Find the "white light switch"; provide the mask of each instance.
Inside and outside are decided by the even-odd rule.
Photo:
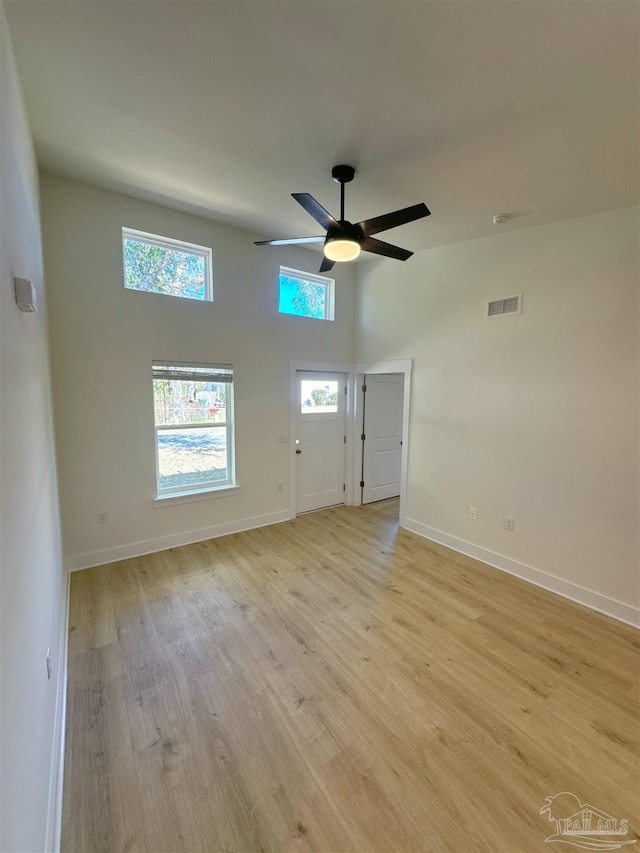
[[[17,304],[21,311],[31,313],[37,311],[36,291],[32,282],[26,279],[14,277],[15,299]]]

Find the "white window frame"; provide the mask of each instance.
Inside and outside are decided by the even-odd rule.
[[[331,278],[286,267],[280,265],[278,279],[278,303],[279,313],[287,316],[316,321],[329,321],[333,322],[335,319],[335,280]],[[310,283],[323,285],[325,290],[325,316],[320,318],[280,311],[280,277],[283,275],[306,281]]]
[[[212,252],[211,248],[201,246],[178,240],[123,227],[122,232],[123,282],[125,290],[147,293],[157,296],[165,296],[197,302],[214,302]],[[176,294],[164,294],[157,291],[126,287],[126,262],[125,243],[126,239],[171,250],[177,250],[186,254],[199,256],[204,259],[205,283],[205,298],[201,300],[192,297],[180,296]]]
[[[237,487],[235,473],[234,373],[233,365],[229,364],[200,363],[160,360],[153,360],[152,378],[184,381],[190,379],[189,368],[201,370],[192,381],[211,382],[224,382],[228,387],[225,403],[225,423],[206,421],[191,422],[187,424],[157,424],[155,418],[155,393],[152,394],[154,409],[153,413],[156,467],[156,499],[167,499],[183,496],[228,491]],[[181,487],[161,488],[160,483],[160,475],[158,433],[170,429],[196,429],[225,427],[227,447],[227,478],[194,485],[190,484]],[[178,376],[168,376],[171,367],[185,371]],[[166,372],[168,375],[159,375]]]

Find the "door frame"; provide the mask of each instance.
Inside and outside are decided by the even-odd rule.
[[[363,389],[365,375],[378,374],[404,374],[404,387],[402,426],[401,477],[399,518],[399,526],[404,528],[406,519],[406,490],[408,463],[409,435],[409,424],[411,377],[413,358],[367,363],[359,363],[355,365],[356,390],[353,413],[354,424],[358,430],[361,430],[363,414],[364,398]],[[357,484],[357,504],[361,505],[361,492],[359,484],[361,480],[362,450],[362,443],[360,439],[361,431],[358,431],[358,452],[354,454],[354,466],[351,477],[352,485]]]
[[[289,361],[289,391],[290,403],[289,426],[289,496],[289,518],[293,520],[296,516],[297,489],[296,484],[295,449],[295,438],[298,417],[297,404],[297,371],[344,374],[347,390],[345,405],[345,433],[347,437],[345,449],[345,488],[344,502],[347,506],[359,503],[359,477],[358,482],[358,495],[354,490],[354,482],[352,473],[355,469],[356,425],[355,411],[356,395],[355,372],[353,364],[323,362]]]
[[[296,375],[298,371],[344,373],[347,384],[345,418],[345,430],[347,438],[345,458],[345,505],[352,506],[361,505],[361,491],[360,487],[362,459],[361,433],[363,410],[363,398],[362,387],[365,375],[393,373],[404,374],[403,422],[402,432],[401,481],[399,524],[404,528],[406,519],[406,490],[408,463],[410,395],[413,358],[401,359],[358,364],[305,361],[294,360],[289,362],[289,510],[289,519],[296,519],[296,509],[295,435],[297,424],[297,382]]]

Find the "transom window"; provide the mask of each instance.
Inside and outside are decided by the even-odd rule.
[[[334,320],[334,292],[335,284],[333,279],[284,267],[280,267],[279,284],[279,312],[320,320]]]
[[[124,268],[124,282],[125,288],[203,301],[213,301],[211,249],[128,229],[122,228]]]
[[[227,364],[201,364],[153,361],[153,391],[154,401],[158,495],[194,491],[204,491],[234,484],[233,367]]]

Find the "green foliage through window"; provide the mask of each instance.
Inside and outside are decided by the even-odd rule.
[[[279,281],[279,312],[283,313],[323,320],[333,320],[333,280],[305,273],[297,274],[292,270],[281,267]]]
[[[337,392],[330,393],[325,389],[315,389],[311,391],[311,397],[316,407],[321,407],[325,408],[337,406]]]
[[[210,277],[210,251],[204,248],[173,245],[171,241],[141,235],[123,230],[124,267],[126,288],[198,300],[211,299],[209,283]]]
[[[338,411],[338,382],[334,380],[329,380],[321,377],[317,379],[303,379],[300,384],[301,400],[301,408],[300,410],[303,415],[313,415],[321,413],[334,413]]]

